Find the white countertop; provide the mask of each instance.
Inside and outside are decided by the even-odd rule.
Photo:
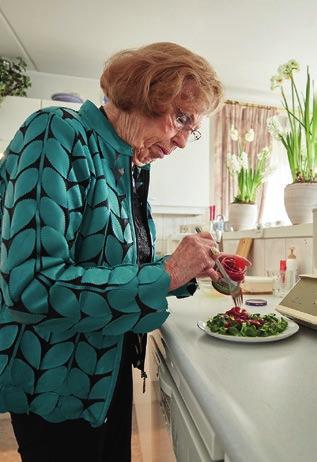
[[[317,331],[300,326],[299,332],[287,339],[270,343],[256,344],[233,343],[212,338],[196,327],[196,322],[228,309],[232,306],[230,298],[213,293],[207,294],[199,289],[194,296],[186,299],[171,298],[169,302],[171,314],[161,329],[161,333],[174,360],[176,368],[180,371],[196,398],[207,419],[220,438],[225,451],[233,462],[315,462],[317,458]],[[268,307],[249,309],[256,312],[272,312],[281,299],[271,296],[264,296],[269,302]]]

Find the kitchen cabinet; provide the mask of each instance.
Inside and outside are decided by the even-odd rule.
[[[37,99],[35,98],[18,97],[14,96],[8,96],[0,103],[0,153],[4,151],[4,150],[11,140],[18,129],[30,114],[42,108],[53,106],[63,106],[78,110],[82,104],[76,103],[71,103],[58,101]]]
[[[138,429],[142,459],[145,462],[176,462],[171,439],[170,430],[168,426],[168,418],[164,404],[165,402],[162,396],[161,387],[159,381],[159,376],[162,371],[160,358],[160,354],[155,350],[153,337],[149,334],[148,341],[147,352],[145,362],[145,370],[147,371],[146,390],[144,394],[143,389],[143,380],[140,376],[140,371],[137,369],[133,369],[133,399],[136,422]],[[167,391],[168,386],[167,384],[164,391]]]
[[[154,337],[182,398],[210,456],[210,461],[219,459],[212,454],[218,442],[217,450],[222,449],[225,462],[315,462],[317,451],[317,431],[316,368],[312,366],[316,361],[317,350],[316,331],[302,325],[296,334],[284,340],[260,344],[235,343],[210,337],[197,328],[197,320],[205,320],[218,313],[227,310],[231,302],[227,297],[221,297],[211,290],[207,292],[200,290],[194,296],[183,299],[170,298],[169,305],[171,314],[160,330],[150,334]],[[281,302],[280,298],[269,295],[265,295],[269,305],[260,308],[263,314],[273,312],[275,307]],[[212,426],[214,435],[209,431]],[[184,430],[179,426],[179,433]]]
[[[196,400],[173,361],[171,354],[166,345],[162,344],[162,338],[158,330],[149,334],[148,339],[146,361],[145,366],[148,376],[146,393],[142,394],[142,383],[138,373],[134,373],[134,405],[137,425],[140,437],[140,443],[143,460],[149,462],[210,462],[223,461],[224,454],[218,438],[211,425],[204,421],[204,416],[198,415],[199,411]],[[195,421],[203,421],[198,430]]]
[[[7,144],[13,137],[15,133],[29,115],[34,112],[41,108],[41,100],[39,99],[20,97],[10,96],[5,98],[0,104],[0,141],[2,145]]]
[[[183,149],[177,149],[169,156],[154,162],[151,167],[151,177],[149,195],[149,199],[154,213],[164,213],[204,214],[209,203],[210,187],[210,167],[209,163],[210,153],[209,127],[210,121],[207,117],[203,122],[200,130],[202,135],[198,141],[188,142],[187,146]]]

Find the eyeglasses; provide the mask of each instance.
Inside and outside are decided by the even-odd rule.
[[[174,123],[175,127],[178,131],[186,131],[190,132],[189,137],[190,141],[196,141],[200,139],[201,137],[201,133],[200,131],[196,129],[192,129],[190,126],[191,122],[191,117],[180,110],[178,109],[176,114],[175,115]]]

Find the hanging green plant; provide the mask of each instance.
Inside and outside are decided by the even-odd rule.
[[[27,96],[26,90],[31,86],[31,81],[28,75],[26,75],[26,64],[24,60],[20,57],[14,59],[10,59],[5,57],[0,56],[0,103],[5,96]]]

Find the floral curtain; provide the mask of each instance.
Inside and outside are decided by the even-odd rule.
[[[214,171],[213,175],[214,181],[214,194],[216,209],[216,214],[222,214],[227,220],[229,203],[232,202],[234,194],[233,187],[233,180],[228,171],[226,165],[228,152],[233,153],[237,150],[230,137],[230,129],[232,125],[237,129],[239,133],[244,133],[251,128],[255,131],[255,140],[247,146],[247,153],[255,165],[257,154],[266,146],[271,147],[271,137],[266,127],[267,119],[278,113],[278,109],[273,107],[250,104],[251,105],[234,102],[226,102],[222,110],[215,115],[214,134]],[[258,222],[261,222],[265,198],[266,184],[264,184],[257,197],[257,201],[259,206]]]

